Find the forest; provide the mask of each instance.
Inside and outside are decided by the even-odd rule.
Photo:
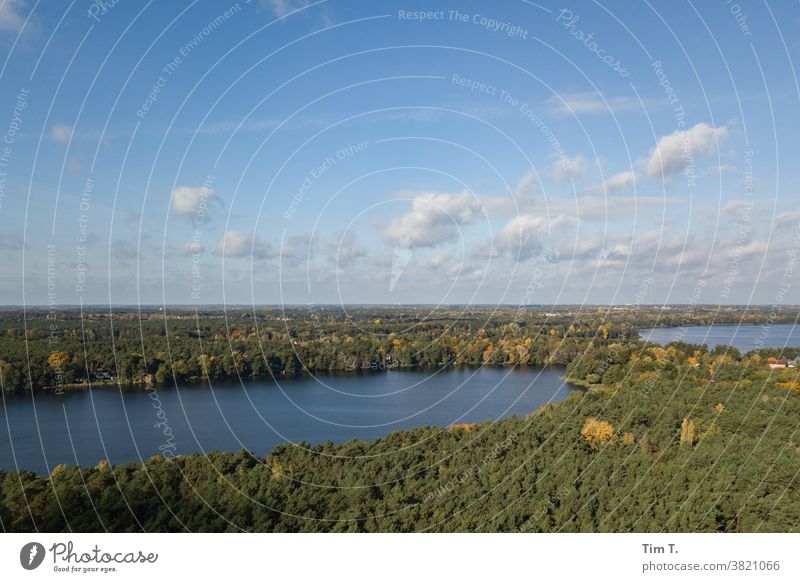
[[[729,347],[708,348],[679,342],[661,346],[640,341],[634,330],[649,325],[686,325],[687,315],[624,311],[610,315],[594,312],[532,313],[467,311],[419,318],[420,311],[365,308],[350,316],[335,312],[260,313],[228,318],[218,313],[165,320],[163,313],[131,315],[130,319],[102,316],[83,322],[95,334],[87,353],[98,368],[125,378],[120,368],[109,367],[114,351],[139,345],[129,373],[155,373],[166,364],[165,381],[175,377],[175,362],[199,358],[232,357],[229,371],[222,363],[214,374],[240,373],[242,361],[230,353],[250,354],[250,374],[256,361],[276,359],[266,373],[290,373],[284,363],[298,357],[302,366],[336,366],[338,349],[359,364],[438,365],[564,365],[567,378],[588,388],[521,417],[470,425],[421,427],[369,441],[284,444],[260,457],[245,451],[182,456],[156,456],[145,462],[113,466],[101,459],[95,467],[56,467],[49,476],[0,470],[0,524],[4,531],[83,531],[444,532],[779,532],[796,530],[800,521],[800,496],[796,494],[800,472],[800,387],[797,368],[771,368],[768,363],[797,357],[800,349],[758,350],[745,354]],[[5,334],[2,354],[8,365],[16,365],[5,348],[19,343],[47,341],[45,325],[14,326],[15,332]],[[69,354],[64,369],[77,370],[84,353],[65,349],[86,341],[79,335],[59,338],[59,350]],[[81,329],[64,314],[60,330]],[[695,308],[690,315],[701,320],[708,315]],[[776,320],[764,310],[760,323]],[[191,351],[204,338],[201,355]],[[162,347],[172,359],[157,356]],[[740,311],[731,317],[751,317]]]
[[[798,309],[786,308],[775,314],[762,308],[738,308],[711,306],[610,308],[604,307],[513,308],[459,308],[451,306],[434,310],[422,307],[291,308],[223,309],[125,309],[79,311],[75,309],[0,310],[0,385],[3,390],[67,389],[86,388],[92,383],[155,384],[291,375],[312,372],[354,372],[402,367],[461,365],[566,365],[581,354],[588,339],[597,344],[638,339],[637,329],[645,327],[740,323],[790,323],[798,318]]]

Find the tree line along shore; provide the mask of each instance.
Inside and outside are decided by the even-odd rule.
[[[108,384],[182,383],[206,379],[266,378],[307,373],[379,371],[394,368],[457,365],[518,365],[523,366],[568,365],[590,348],[638,340],[638,328],[656,326],[699,325],[710,323],[775,323],[796,321],[798,311],[787,309],[777,317],[764,309],[696,308],[689,310],[654,308],[561,308],[552,312],[543,308],[465,309],[448,308],[431,312],[423,308],[342,308],[237,310],[173,311],[94,310],[82,313],[75,310],[0,311],[0,382],[3,390],[71,389]]]

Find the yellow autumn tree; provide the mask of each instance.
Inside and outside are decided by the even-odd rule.
[[[800,383],[795,380],[790,380],[785,382],[778,382],[777,385],[780,388],[789,389],[794,391],[800,393]]]
[[[681,425],[680,444],[684,446],[688,446],[691,447],[695,441],[695,425],[689,416],[683,418]]]
[[[653,347],[650,351],[657,362],[665,362],[669,360],[669,356],[668,352],[664,348],[658,347]]]
[[[581,434],[592,449],[596,450],[602,445],[612,440],[615,432],[613,425],[606,421],[600,420],[594,417],[590,417],[586,419],[581,432]]]
[[[66,352],[60,351],[62,352],[53,352],[49,355],[48,360],[48,364],[53,368],[60,368],[64,366],[69,360],[69,356]]]

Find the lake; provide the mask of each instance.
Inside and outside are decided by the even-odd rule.
[[[234,451],[245,448],[261,456],[280,443],[305,441],[315,444],[328,440],[373,439],[393,431],[428,425],[480,422],[486,420],[531,413],[544,403],[563,399],[576,388],[562,382],[563,368],[482,368],[394,371],[370,374],[288,378],[277,383],[271,380],[195,384],[182,387],[157,387],[155,393],[140,387],[107,387],[68,391],[61,396],[52,392],[6,393],[0,424],[0,468],[25,469],[44,474],[59,464],[93,466],[104,458],[115,464],[146,459],[162,451],[178,454],[216,450]],[[170,440],[163,434],[165,426],[175,436]]]
[[[754,325],[714,325],[710,326],[694,326],[667,328],[641,329],[639,333],[642,339],[663,345],[675,340],[696,344],[707,344],[709,349],[713,349],[716,345],[732,345],[744,353],[754,349],[765,348],[781,348],[789,346],[794,347],[800,346],[800,326],[792,325],[774,325],[770,326]]]

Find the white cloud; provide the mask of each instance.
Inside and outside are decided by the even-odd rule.
[[[554,115],[563,116],[609,112],[614,113],[635,109],[640,107],[639,101],[632,97],[615,97],[604,100],[600,94],[595,92],[578,92],[557,95],[548,99],[547,103]]]
[[[262,0],[261,4],[273,12],[277,17],[282,17],[296,10],[304,7],[310,5],[310,0]]]
[[[561,182],[581,177],[585,174],[586,169],[586,165],[584,157],[580,153],[573,158],[565,157],[560,158],[556,163],[553,169],[553,175],[555,180]]]
[[[173,190],[171,197],[171,208],[175,213],[185,217],[192,217],[198,215],[202,209],[207,212],[207,205],[210,200],[217,199],[216,195],[213,189],[205,186],[179,186]]]
[[[352,232],[348,231],[329,241],[326,245],[330,252],[335,263],[340,267],[346,267],[350,265],[358,259],[367,256],[367,249],[358,243]]]
[[[595,260],[605,253],[605,246],[606,242],[602,236],[585,236],[578,239],[566,240],[562,240],[558,246],[558,253],[561,259],[572,262],[578,261]]]
[[[52,126],[51,131],[51,140],[57,143],[65,144],[69,141],[72,136],[74,130],[73,126],[64,124],[57,124]]]
[[[302,261],[308,261],[312,259],[314,255],[315,245],[315,238],[310,234],[301,234],[299,235],[292,235],[285,240],[278,252],[279,255],[283,258],[291,259],[298,263]]]
[[[531,257],[542,248],[542,239],[547,238],[550,230],[575,223],[575,219],[571,216],[564,214],[549,218],[544,216],[529,214],[523,214],[513,218],[503,227],[498,236],[496,247],[496,252],[509,252],[514,259],[524,260]]]
[[[201,240],[190,240],[183,245],[178,253],[183,256],[189,256],[197,254],[201,254],[205,253],[205,248]]]
[[[532,170],[522,177],[510,195],[502,196],[481,196],[480,203],[485,213],[492,219],[502,216],[515,215],[532,209],[535,202],[535,197],[539,190],[539,182],[537,174]]]
[[[19,31],[24,24],[25,18],[20,14],[20,10],[24,7],[25,0],[0,0],[0,30],[6,30]]]
[[[752,211],[753,205],[752,201],[746,200],[731,200],[722,206],[720,213],[723,216],[732,216],[737,217],[746,211]]]
[[[595,186],[589,189],[590,191],[603,192],[611,192],[622,191],[635,181],[636,176],[633,171],[627,171],[621,173],[615,174],[606,179],[601,185]]]
[[[518,183],[513,196],[519,201],[535,195],[538,191],[538,185],[539,183],[538,178],[535,172],[531,171],[524,175],[522,179]]]
[[[459,193],[417,193],[412,200],[412,210],[401,217],[393,220],[381,227],[383,239],[392,244],[408,247],[432,247],[458,238],[458,227],[470,224],[477,220],[481,214],[482,204],[472,193],[464,191]]]
[[[729,132],[728,127],[715,128],[704,122],[698,124],[687,130],[679,130],[660,138],[655,147],[651,150],[650,155],[645,164],[645,175],[652,177],[665,176],[675,175],[696,162],[697,158],[713,153],[720,142],[728,136]]]
[[[740,258],[744,260],[746,264],[753,265],[759,265],[768,249],[767,242],[759,240],[741,241],[731,238],[731,239],[720,241],[716,256],[719,256],[730,264],[734,259],[738,260]]]
[[[785,211],[777,215],[776,220],[776,224],[780,226],[784,226],[795,225],[800,224],[800,209],[790,211]]]
[[[234,230],[228,230],[219,241],[215,254],[222,256],[234,258],[251,257],[260,259],[265,258],[275,258],[279,253],[272,246],[264,242],[256,235]]]

